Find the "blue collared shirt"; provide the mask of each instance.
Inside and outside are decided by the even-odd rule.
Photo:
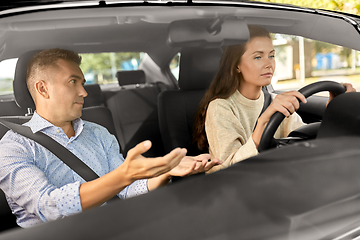
[[[5,193],[10,207],[17,218],[18,225],[22,227],[29,227],[39,223],[57,219],[77,213],[82,211],[79,193],[80,184],[86,182],[82,178],[48,150],[39,144],[10,130],[4,136],[0,142],[0,187]],[[40,131],[46,134],[68,149],[100,176],[102,176],[115,169],[125,161],[119,150],[117,139],[103,127],[97,124],[77,119],[72,122],[76,134],[69,139],[62,129],[53,125],[35,112],[31,120],[23,125],[29,126],[34,133]],[[147,180],[137,180],[118,194],[119,198],[126,198],[148,192],[147,185]]]

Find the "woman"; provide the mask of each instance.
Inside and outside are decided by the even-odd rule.
[[[305,124],[295,112],[299,107],[299,100],[306,103],[306,98],[298,91],[285,92],[278,95],[272,94],[273,101],[266,110],[260,115],[264,102],[262,87],[270,84],[275,68],[275,52],[269,32],[260,26],[249,26],[250,38],[246,43],[227,47],[223,54],[218,72],[200,103],[195,122],[194,138],[200,149],[208,149],[213,158],[219,158],[224,164],[213,167],[212,172],[222,169],[242,160],[258,154],[257,148],[266,125],[272,115],[278,111],[283,113],[286,117],[275,134],[275,138],[285,137],[293,130]],[[351,85],[347,83],[348,91],[354,91]],[[330,94],[329,102],[334,96]]]

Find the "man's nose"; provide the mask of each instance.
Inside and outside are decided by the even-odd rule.
[[[80,93],[78,94],[82,97],[86,97],[88,94],[84,87],[85,86],[81,86]]]

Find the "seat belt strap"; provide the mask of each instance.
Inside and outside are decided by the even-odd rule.
[[[263,87],[262,92],[263,90],[264,96],[264,103],[263,107],[259,116],[259,118],[262,114],[268,107],[271,104],[272,100],[271,95],[267,89],[265,88],[267,87]]]
[[[93,170],[84,163],[76,156],[71,152],[59,143],[44,133],[40,132],[33,133],[30,127],[25,126],[0,119],[0,124],[8,128],[21,135],[33,140],[43,146],[51,152],[61,160],[74,171],[86,181],[90,181],[95,179],[99,177]]]
[[[86,181],[91,181],[95,179],[100,178],[94,171],[71,152],[59,143],[47,135],[39,131],[40,132],[33,133],[30,127],[25,126],[0,119],[0,124],[6,127],[23,136],[33,140],[41,145],[50,151],[69,167]],[[108,202],[121,199],[116,195],[109,199]]]
[[[267,89],[265,88],[267,87],[263,87],[262,90],[264,94],[264,104],[262,109],[258,117],[259,118],[264,112],[271,103],[272,101],[271,95]],[[256,122],[253,130],[255,130],[256,126],[257,126],[257,122]]]

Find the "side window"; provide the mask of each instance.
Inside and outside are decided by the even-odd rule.
[[[103,84],[118,83],[116,76],[117,71],[137,70],[142,59],[145,53],[141,52],[112,52],[110,53],[102,53],[80,54],[82,57],[82,62],[80,67],[84,74],[86,80],[86,84],[92,84],[94,83]]]
[[[0,62],[0,95],[5,95],[14,93],[13,92],[13,82],[16,65],[18,59],[16,58],[12,59],[10,59],[4,60]]]
[[[179,71],[180,57],[180,53],[179,53],[174,56],[174,57],[171,61],[169,67],[171,71],[171,72],[177,81],[179,77]]]
[[[273,42],[275,50],[276,68],[274,76],[272,80],[272,84],[275,90],[283,91],[290,90],[297,90],[302,87],[316,81],[329,80],[340,82],[347,82],[352,83],[355,88],[360,89],[360,53],[354,50],[331,44],[290,35],[273,34]],[[320,93],[321,95],[329,95],[326,93]]]

